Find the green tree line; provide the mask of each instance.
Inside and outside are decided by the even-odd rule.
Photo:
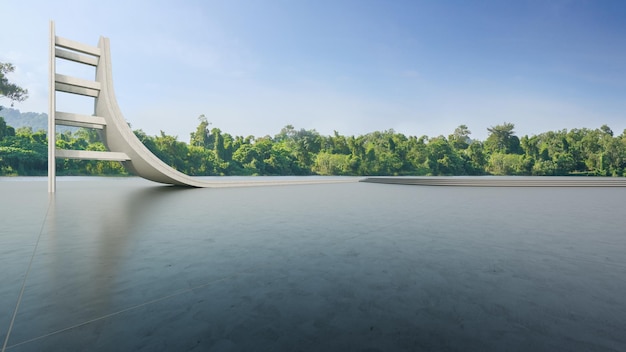
[[[514,124],[506,123],[488,128],[489,135],[485,141],[470,139],[471,132],[466,125],[459,126],[447,137],[409,136],[390,130],[358,136],[344,136],[335,131],[332,136],[323,136],[314,130],[296,129],[289,124],[273,137],[233,136],[216,128],[209,129],[210,122],[201,114],[198,127],[191,133],[189,145],[161,131],[160,136],[149,136],[140,130],[133,131],[143,144],[163,161],[174,168],[190,175],[470,175],[573,175],[626,176],[626,130],[617,137],[606,124],[594,130],[584,128],[579,129],[555,131],[519,138],[514,134]],[[28,127],[12,128],[0,116],[0,175],[45,175],[47,171],[47,134],[42,130],[35,131]],[[119,162],[62,159],[57,161],[57,175],[127,175],[126,171]],[[57,134],[56,147],[63,149],[102,151],[106,149],[95,130],[81,129],[75,131],[67,130]],[[28,91],[10,82],[6,76],[15,70],[13,64],[0,62],[0,96],[19,103],[28,97]]]
[[[167,164],[180,171],[194,176],[223,175],[499,175],[571,175],[626,176],[626,130],[618,136],[606,125],[596,129],[586,128],[545,132],[537,135],[516,137],[513,123],[506,123],[488,128],[488,138],[483,141],[472,139],[470,130],[464,124],[458,127],[448,136],[407,136],[393,130],[379,131],[357,136],[344,136],[335,131],[333,135],[324,136],[313,130],[297,129],[289,124],[274,136],[255,137],[234,136],[211,126],[205,116],[199,116],[199,126],[190,135],[189,144],[162,132],[156,136],[149,136],[141,130],[133,131],[147,148]],[[0,117],[0,175],[45,175],[47,171],[47,135],[43,130],[35,131],[26,127],[14,129]],[[56,172],[60,175],[128,175],[119,162],[59,159]],[[106,150],[94,130],[80,129],[75,132],[68,131],[57,134],[57,148],[84,150]]]

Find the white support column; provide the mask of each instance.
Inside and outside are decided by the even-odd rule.
[[[56,46],[55,26],[54,21],[50,21],[50,37],[49,60],[49,99],[48,122],[48,192],[53,194],[56,190],[56,123],[55,119],[56,107],[55,79],[56,71],[55,64],[56,56],[55,52]]]

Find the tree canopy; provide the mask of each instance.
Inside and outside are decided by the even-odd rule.
[[[210,128],[211,124],[205,116],[200,116],[197,131],[190,133],[189,144],[163,132],[156,136],[149,136],[139,129],[133,132],[156,156],[177,170],[192,175],[444,175],[573,175],[626,176],[626,131],[617,137],[606,124],[596,129],[586,128],[545,132],[538,135],[516,137],[513,122],[489,127],[486,141],[471,139],[469,127],[461,124],[448,137],[408,136],[393,130],[378,131],[358,136],[345,136],[336,131],[331,136],[323,136],[314,130],[298,129],[291,125],[286,126],[274,136],[234,136],[216,127]],[[0,118],[0,175],[45,175],[47,171],[47,137],[45,132],[24,128],[13,129]],[[127,175],[126,171],[116,162],[75,160],[58,160],[57,168],[58,175]],[[85,150],[104,150],[104,146],[93,130],[80,129],[76,132],[68,131],[57,133],[57,148]]]
[[[484,142],[470,138],[471,132],[466,124],[460,125],[448,137],[408,136],[393,130],[378,131],[358,136],[344,136],[335,131],[331,136],[322,136],[315,130],[297,129],[289,124],[273,137],[233,136],[216,127],[209,129],[211,123],[201,114],[197,129],[190,134],[189,144],[162,132],[157,136],[149,136],[140,130],[133,131],[143,144],[165,163],[182,172],[192,175],[448,175],[575,175],[626,176],[626,130],[617,137],[607,124],[593,130],[588,128],[544,132],[539,135],[516,137],[514,124],[508,122],[488,128],[489,135]],[[0,116],[0,175],[44,175],[47,171],[47,133],[42,130],[35,131],[30,127],[13,128]],[[57,175],[126,175],[127,171],[116,161],[65,160],[57,161]],[[56,148],[101,151],[106,149],[93,129],[57,131]],[[12,103],[26,100],[28,91],[10,82],[6,75],[16,70],[11,63],[0,63],[0,97],[7,97]]]
[[[11,63],[4,63],[0,62],[0,97],[4,97],[8,98],[11,102],[11,106],[13,106],[13,102],[17,101],[20,102],[25,100],[28,96],[28,91],[20,87],[15,84],[10,82],[6,76],[9,73],[14,72],[15,68]]]

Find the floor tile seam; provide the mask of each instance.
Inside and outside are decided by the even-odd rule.
[[[590,263],[626,268],[626,262],[623,263],[619,262],[607,262],[596,260],[563,255],[552,252],[541,250],[511,246],[497,244],[487,243],[471,239],[467,239],[460,243],[455,244],[454,238],[445,238],[434,235],[420,235],[427,238],[442,240],[442,243],[447,245],[444,247],[455,248],[459,248],[468,249],[469,247],[476,248],[480,248],[487,247],[536,254],[544,256],[550,256],[573,261],[584,261]],[[343,241],[353,240],[360,236],[361,235],[354,236],[344,239]],[[594,255],[591,253],[581,252],[585,255]],[[340,241],[336,241],[337,244]]]
[[[48,204],[46,210],[39,232],[37,239],[33,248],[32,254],[24,276],[13,314],[2,347],[1,352],[5,352],[7,348],[8,343],[12,330],[24,293],[26,285],[27,280],[33,264],[35,256],[37,252],[38,246],[41,239],[52,203],[54,199],[54,196],[49,196]]]
[[[543,251],[539,250],[519,248],[512,246],[490,244],[488,245],[484,245],[494,248],[523,252],[528,253],[533,253],[538,255],[556,257],[569,261],[582,262],[605,265],[611,267],[617,267],[626,269],[626,263],[614,262],[606,262],[592,259],[580,258]],[[477,248],[481,247],[479,242],[469,240],[464,244],[449,244],[453,247],[467,249],[468,245]],[[365,233],[356,235],[333,241],[330,245],[343,243],[352,241],[366,235]],[[425,235],[424,237],[440,239],[440,237]]]
[[[518,251],[528,253],[532,253],[543,256],[555,257],[566,260],[570,261],[579,262],[584,262],[622,268],[626,269],[626,263],[614,262],[607,262],[596,260],[583,258],[579,258],[571,256],[563,255],[555,253],[538,250],[517,248],[515,247],[496,245],[491,245],[491,247],[496,248]]]
[[[459,246],[466,247],[466,245],[472,245],[476,247],[479,247],[484,244],[486,246],[497,248],[514,250],[530,252],[534,252],[540,254],[550,254],[549,252],[540,250],[532,249],[525,249],[521,247],[509,246],[500,244],[490,243],[485,243],[479,240],[470,238],[462,238],[463,244],[460,243],[453,246]],[[444,237],[433,235],[423,234],[422,237],[433,239],[441,240],[446,243],[458,242],[458,239],[451,237]],[[530,244],[527,245],[522,243],[523,247],[529,247]],[[614,244],[609,242],[605,242],[605,244]]]
[[[199,285],[177,291],[168,295],[157,298],[111,313],[85,321],[77,324],[41,335],[6,347],[2,352],[5,352],[6,349],[9,349],[39,340],[93,323],[98,321],[107,319],[127,312],[141,308],[172,298],[195,291],[196,290],[209,286],[216,283],[234,278],[238,275],[252,272],[255,270],[251,270],[247,271],[242,271],[229,276],[210,281]]]
[[[472,238],[460,238],[441,236],[440,234],[420,233],[419,236],[425,238],[441,240],[448,241],[457,241],[460,239],[470,243],[477,243],[481,242]],[[347,240],[351,240],[364,235],[372,233],[374,231],[370,231],[367,233],[360,233],[360,234],[344,238],[343,241]],[[624,246],[621,244],[617,244],[613,242],[607,241],[594,241],[594,243],[600,243],[613,246],[617,245],[620,246]],[[506,246],[500,245],[492,245],[497,246],[504,248],[511,248]]]
[[[592,264],[597,264],[615,268],[626,269],[626,263],[616,262],[609,262],[584,258],[580,258],[539,250],[527,248],[520,248],[511,246],[492,244],[486,244],[483,246],[494,248],[533,254],[548,257],[554,257],[573,262],[584,262]],[[343,238],[336,239],[329,244],[332,246],[347,243],[367,235],[369,233],[361,233]],[[481,248],[480,242],[470,240],[462,244],[456,244],[448,243],[449,247],[460,248],[467,249],[469,245],[474,248]],[[432,235],[424,235],[424,237],[438,239],[442,238]],[[594,254],[584,253],[583,254],[592,255]]]
[[[572,256],[561,255],[544,251],[519,248],[511,246],[496,245],[488,245],[489,247],[529,253],[533,253],[537,255],[552,257],[556,257],[564,260],[576,262],[584,262],[593,264],[597,264],[625,269],[626,269],[626,263],[612,262],[607,262],[596,260],[572,257]],[[366,235],[362,233],[356,235],[336,240],[330,243],[332,245],[336,245],[342,243],[347,243]],[[468,244],[476,248],[480,248],[479,243],[470,240]],[[457,244],[450,246],[457,248],[462,248],[467,249],[467,245]],[[425,237],[437,238],[439,237],[426,235]]]

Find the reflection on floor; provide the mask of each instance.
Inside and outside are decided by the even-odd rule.
[[[626,242],[623,206],[626,189],[584,189],[433,187],[360,183],[300,185],[247,188],[191,189],[159,186],[144,180],[91,178],[59,183],[56,195],[49,199],[45,182],[0,180],[2,224],[0,228],[0,342],[4,343],[2,351],[377,351],[553,351],[557,350],[626,351]]]

